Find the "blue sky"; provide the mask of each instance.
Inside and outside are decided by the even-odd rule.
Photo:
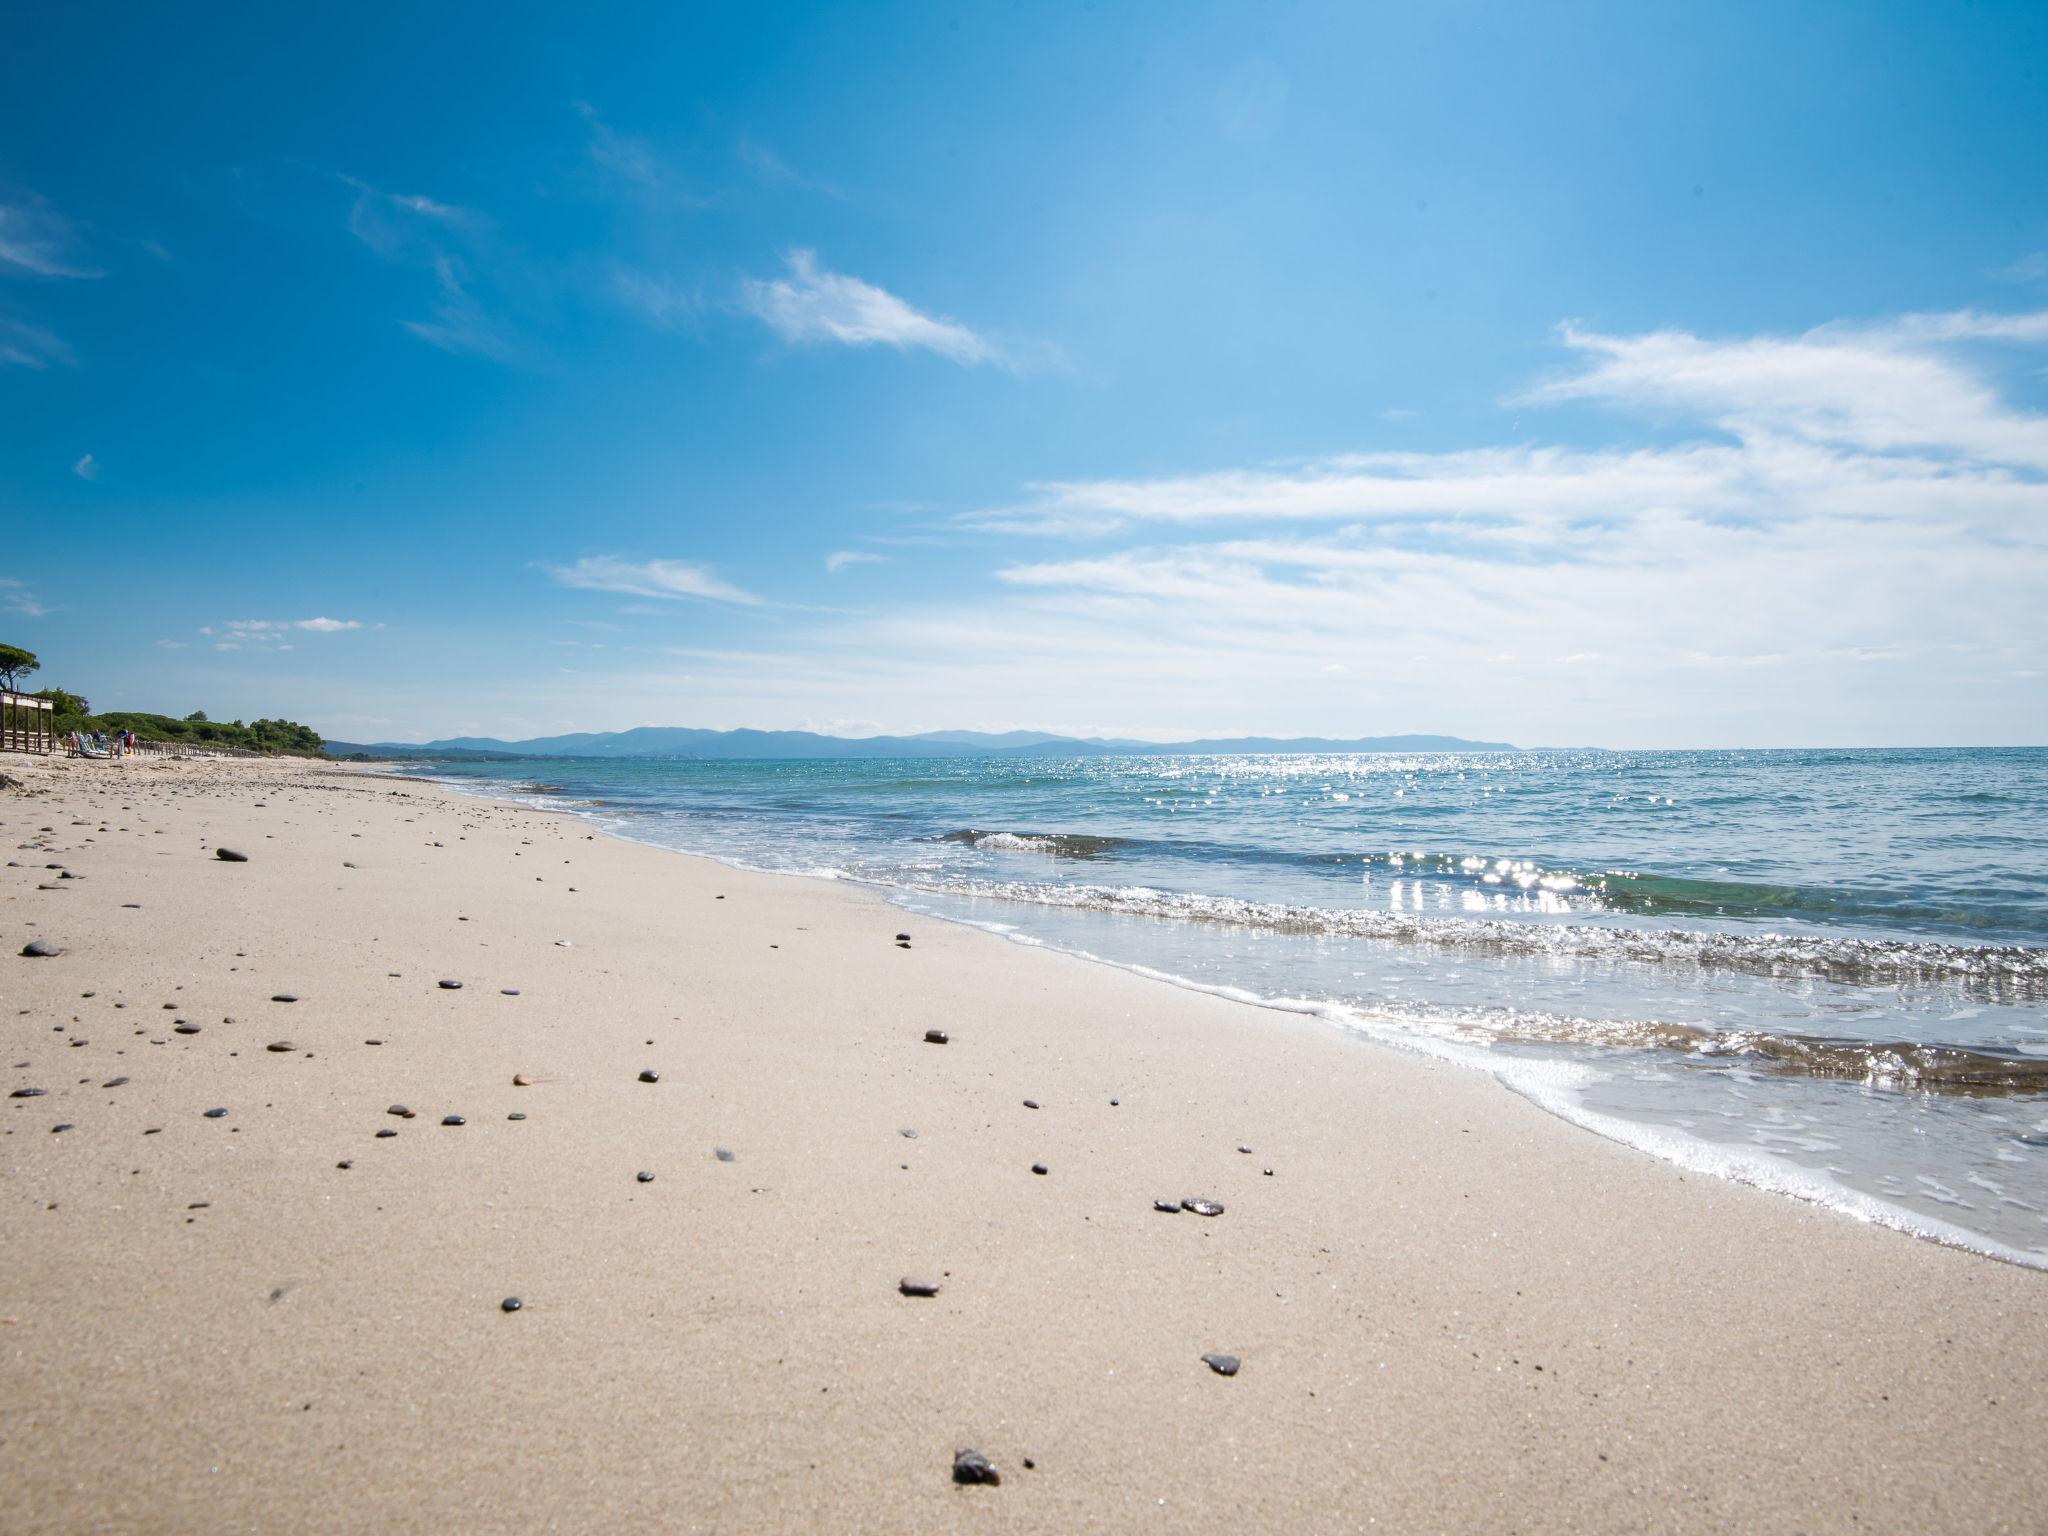
[[[1098,3],[966,6],[17,6],[0,24],[0,632],[100,706],[294,717],[348,740],[532,734],[656,723],[865,731],[1018,726],[1142,735],[1428,732],[1609,746],[2040,742],[2048,692],[2048,14],[2039,5],[1234,6]]]

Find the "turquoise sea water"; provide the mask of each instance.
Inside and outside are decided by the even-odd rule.
[[[880,884],[907,907],[1257,1000],[1321,1013],[1336,1025],[1481,1069],[1563,1116],[1672,1159],[2048,1268],[2048,749],[1624,753],[1589,751],[1347,756],[1035,758],[724,762],[562,759],[434,766],[451,783],[573,809],[628,837],[752,867]]]

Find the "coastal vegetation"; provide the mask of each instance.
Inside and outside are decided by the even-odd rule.
[[[95,713],[88,698],[54,685],[33,694],[53,705],[54,729],[61,738],[75,732],[87,734],[131,732],[139,739],[199,747],[224,748],[271,754],[320,755],[324,739],[310,727],[285,719],[215,722],[202,709],[180,717],[145,711],[112,711]],[[33,653],[12,645],[0,645],[0,677],[10,691],[15,691],[19,681],[40,670],[40,659]]]

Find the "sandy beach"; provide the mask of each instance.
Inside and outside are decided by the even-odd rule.
[[[596,836],[579,820],[313,762],[49,762],[7,758],[0,810],[6,1114],[0,1132],[0,1524],[6,1531],[2041,1530],[2048,1516],[2037,1460],[2048,1429],[2048,1277],[1669,1166],[1564,1124],[1474,1073],[1358,1041],[1316,1020],[1242,1005],[902,913],[871,890],[760,874]],[[971,1447],[1001,1473],[999,1486],[956,1485],[954,1455]]]

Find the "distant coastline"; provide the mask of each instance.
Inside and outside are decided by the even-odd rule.
[[[619,732],[581,733],[513,741],[483,737],[459,737],[420,743],[355,743],[329,740],[325,748],[330,756],[381,759],[483,760],[552,757],[732,759],[777,759],[999,756],[1244,755],[1278,753],[1347,753],[1517,750],[1511,743],[1471,740],[1448,735],[1408,734],[1347,739],[1236,737],[1164,742],[1111,738],[1076,738],[1037,732],[936,731],[905,736],[839,737],[804,731],[717,730],[677,727],[642,727]]]

